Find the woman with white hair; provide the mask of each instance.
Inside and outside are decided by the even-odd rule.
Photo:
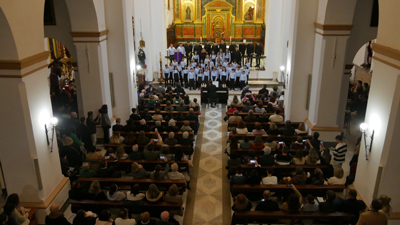
[[[132,151],[133,152],[129,153],[129,159],[134,160],[143,160],[144,158],[143,152],[139,151],[139,146],[136,144],[132,146]]]
[[[168,137],[169,138],[165,139],[164,144],[169,145],[174,145],[178,144],[178,142],[176,138],[175,140],[175,136],[174,132],[170,132],[168,135]]]
[[[179,132],[179,129],[176,125],[176,121],[174,119],[170,119],[172,120],[169,120],[168,125],[169,126],[167,126],[165,131],[170,132]]]
[[[177,163],[173,163],[171,166],[171,173],[170,171],[167,175],[167,178],[173,180],[186,180],[186,179],[185,175],[181,173],[178,171],[179,167]]]

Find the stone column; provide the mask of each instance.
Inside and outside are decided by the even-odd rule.
[[[133,2],[126,0],[121,1],[105,1],[105,15],[106,25],[111,29],[107,37],[107,46],[109,71],[112,75],[113,79],[112,81],[114,98],[113,115],[122,119],[122,124],[128,119],[131,112],[131,108],[136,107],[137,103],[137,98],[136,77],[135,72],[136,68],[136,57],[133,45],[133,29],[132,31]]]
[[[6,186],[8,194],[18,193],[22,206],[38,208],[37,215],[39,223],[43,223],[47,208],[53,203],[63,204],[68,195],[69,186],[68,179],[62,175],[56,137],[52,138],[50,119],[52,118],[52,110],[50,96],[50,90],[48,82],[49,69],[47,69],[49,52],[44,51],[22,59],[0,60],[0,102],[1,112],[0,121],[3,129],[0,129],[0,157]],[[46,135],[45,124],[49,130],[48,135],[50,144],[48,146]]]
[[[81,111],[85,114],[90,111],[96,112],[103,104],[107,104],[110,109],[112,105],[111,98],[108,64],[107,41],[107,36],[108,30],[104,30],[102,31],[80,32],[70,32],[77,50],[78,63],[79,67],[79,74],[76,78],[79,98],[77,99],[82,99],[82,107]],[[113,117],[111,109],[109,110],[109,117]]]
[[[315,23],[316,33],[314,52],[314,59],[312,75],[312,85],[308,118],[306,121],[309,127],[313,131],[318,131],[321,135],[321,139],[333,141],[335,136],[341,132],[338,122],[340,105],[341,101],[346,101],[346,98],[341,100],[341,89],[344,70],[344,64],[346,48],[346,44],[352,28],[352,25],[332,25],[317,23]]]

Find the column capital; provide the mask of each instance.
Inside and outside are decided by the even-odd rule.
[[[74,31],[70,32],[71,35],[74,43],[88,43],[92,42],[99,43],[103,41],[107,40],[108,29],[104,29],[106,30],[98,31]]]
[[[25,58],[20,60],[0,60],[0,78],[22,78],[48,66],[48,65],[47,61],[49,57],[49,51],[45,51]]]
[[[353,25],[339,24],[323,24],[316,22],[314,24],[316,29],[316,33],[323,36],[350,36],[351,31],[353,27]]]

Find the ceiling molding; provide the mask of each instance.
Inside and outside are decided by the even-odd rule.
[[[21,70],[25,68],[33,65],[40,62],[48,59],[49,57],[49,51],[46,51],[39,53],[29,57],[19,60],[0,60],[0,69],[9,70]]]
[[[381,54],[390,58],[400,61],[400,50],[395,49],[381,44],[375,43],[373,43],[372,46],[372,50],[377,53]]]
[[[320,29],[326,31],[340,31],[338,30],[344,31],[348,31],[352,30],[353,26],[353,25],[334,24],[323,24],[315,22],[315,28]]]
[[[70,32],[71,36],[74,37],[100,37],[106,35],[107,35],[108,31],[108,29],[101,31],[85,31],[87,32],[80,31],[76,31]]]

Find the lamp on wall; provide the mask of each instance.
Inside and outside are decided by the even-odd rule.
[[[374,135],[374,130],[372,130],[372,133],[370,135],[367,134],[368,130],[368,124],[364,123],[361,123],[360,126],[360,130],[363,134],[364,138],[364,147],[366,160],[368,160],[368,152],[371,153],[373,141]],[[368,146],[367,144],[367,140],[366,140],[368,136],[370,137],[370,142]]]
[[[50,128],[52,133],[51,144],[51,152],[53,152],[53,145],[54,135],[55,127],[56,127],[58,123],[58,119],[55,117],[54,117],[50,119],[50,124],[51,128]],[[48,132],[51,131],[47,129],[47,124],[45,124],[45,130],[48,147],[50,145],[50,141],[48,136]]]

